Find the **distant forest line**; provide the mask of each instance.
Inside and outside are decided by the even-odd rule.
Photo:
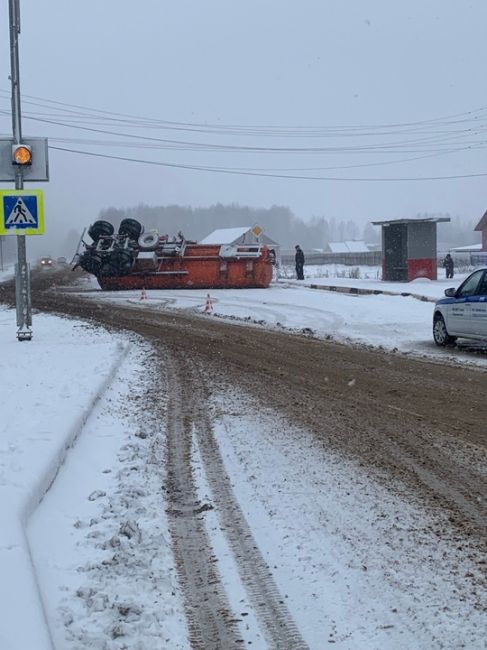
[[[286,206],[273,206],[269,208],[254,208],[234,204],[226,205],[218,204],[207,207],[194,207],[176,205],[158,206],[141,205],[122,209],[111,207],[100,211],[99,218],[107,220],[117,226],[123,218],[134,218],[141,222],[146,230],[156,229],[171,236],[181,231],[187,239],[199,241],[215,229],[236,227],[259,224],[267,235],[281,244],[284,249],[294,247],[298,242],[304,249],[322,249],[328,242],[360,239],[372,244],[380,241],[380,227],[372,226],[370,222],[364,225],[351,220],[339,220],[334,218],[318,217],[305,221],[298,217]],[[480,233],[472,231],[478,220],[465,221],[457,217],[451,217],[451,222],[438,224],[438,242],[452,246],[468,245],[480,241]],[[418,218],[449,216],[444,214],[420,214],[412,216]]]

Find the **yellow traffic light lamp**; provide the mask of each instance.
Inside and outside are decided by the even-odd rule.
[[[32,150],[31,146],[24,144],[16,144],[12,146],[12,164],[20,166],[27,166],[32,164]]]

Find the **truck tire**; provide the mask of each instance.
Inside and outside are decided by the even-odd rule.
[[[97,252],[91,251],[85,251],[81,256],[79,261],[79,265],[86,271],[91,274],[98,275],[102,264],[102,257]]]
[[[133,265],[134,260],[130,251],[126,250],[115,250],[110,254],[109,259],[109,264],[117,269],[117,275],[125,275],[129,273]]]
[[[139,236],[138,242],[139,246],[142,251],[154,251],[159,244],[159,234],[153,231],[149,231],[151,232],[144,233]]]
[[[114,264],[113,264],[109,258],[103,260],[98,275],[106,277],[111,277],[119,275],[118,267]]]
[[[118,233],[121,235],[128,236],[132,240],[137,241],[143,231],[143,227],[136,219],[127,218],[122,220],[120,224]]]
[[[93,223],[88,230],[88,234],[95,243],[102,236],[109,236],[113,235],[114,231],[113,225],[106,221],[100,220]]]

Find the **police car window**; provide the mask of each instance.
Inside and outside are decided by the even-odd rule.
[[[476,293],[479,295],[487,295],[487,272],[484,272],[483,276],[480,282]]]
[[[478,286],[480,278],[484,271],[478,271],[465,281],[465,282],[459,289],[457,295],[463,297],[473,295],[475,294]]]

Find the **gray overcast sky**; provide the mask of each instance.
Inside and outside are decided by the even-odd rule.
[[[417,177],[487,172],[487,151],[482,147],[487,110],[463,116],[461,124],[426,124],[419,135],[395,128],[390,136],[356,134],[331,137],[324,127],[409,123],[473,111],[487,106],[484,42],[487,23],[486,0],[412,0],[397,2],[389,0],[160,0],[48,0],[21,0],[22,32],[20,36],[21,88],[24,95],[159,120],[217,125],[289,126],[286,134],[279,137],[261,129],[246,135],[155,129],[90,119],[77,125],[167,139],[232,146],[293,148],[334,147],[335,152],[319,153],[217,152],[140,147],[154,142],[135,140],[136,147],[79,143],[71,139],[128,141],[126,136],[111,136],[23,119],[24,135],[48,136],[54,146],[180,164],[257,169],[351,168],[278,173],[342,177]],[[360,221],[413,215],[418,212],[445,211],[477,219],[487,207],[486,177],[444,181],[366,182],[299,180],[226,175],[137,164],[50,151],[51,182],[44,187],[50,223],[69,222],[79,227],[93,220],[100,208],[141,203],[208,205],[215,202],[235,202],[257,206],[285,204],[303,218],[320,215]],[[2,97],[0,107],[9,111],[8,1],[2,0],[0,63]],[[60,122],[73,115],[50,107],[24,104],[22,109]],[[323,127],[314,137],[298,137],[298,127]],[[1,114],[0,133],[11,133],[10,116]],[[393,143],[392,149],[377,152],[369,147]],[[432,142],[418,144],[417,138],[433,138]],[[362,153],[343,150],[366,146]],[[54,138],[69,138],[69,142],[54,142]],[[415,157],[411,162],[392,162]]]

